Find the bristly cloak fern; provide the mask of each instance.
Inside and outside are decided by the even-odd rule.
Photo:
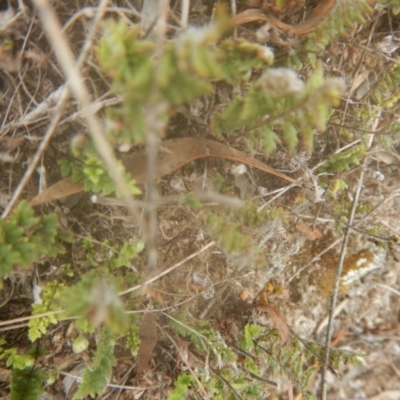
[[[20,369],[14,368],[11,375],[11,387],[10,396],[11,400],[37,400],[44,389],[44,383],[46,382],[47,376],[40,368],[30,367],[26,367],[28,368]]]
[[[114,355],[114,350],[115,340],[108,328],[104,327],[101,332],[101,336],[97,344],[97,349],[93,358],[91,367],[86,369],[83,376],[83,380],[73,398],[75,400],[83,398],[88,395],[92,396],[94,399],[96,395],[101,394],[111,378],[112,372],[112,368],[116,363],[116,359]]]
[[[14,211],[11,217],[7,220],[0,219],[0,278],[11,271],[12,265],[18,265],[25,268],[31,263],[37,260],[41,255],[54,256],[65,251],[62,241],[71,241],[71,235],[61,230],[56,215],[35,216],[34,212],[25,201],[22,201]]]

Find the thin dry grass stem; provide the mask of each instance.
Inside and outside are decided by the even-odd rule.
[[[368,218],[372,216],[378,209],[384,205],[394,197],[396,197],[400,196],[400,190],[397,190],[390,194],[385,198],[380,201],[376,206],[372,208],[372,210],[368,212],[360,222],[355,225],[356,226],[363,222]]]
[[[9,327],[4,328],[0,328],[0,332],[3,332],[12,330],[21,328],[25,328],[27,325],[27,323],[22,323],[14,325],[13,325]]]
[[[82,116],[88,127],[88,131],[99,154],[105,162],[111,177],[114,181],[121,196],[124,200],[129,211],[134,217],[138,218],[137,208],[131,203],[132,197],[118,168],[117,160],[105,136],[103,127],[99,120],[95,115],[92,108],[90,96],[88,91],[83,83],[83,79],[79,71],[79,65],[75,62],[67,40],[63,33],[54,10],[48,0],[35,0],[34,4],[36,5],[44,29],[51,45],[67,78],[68,84],[71,90],[78,101]],[[105,9],[108,1],[102,0],[99,7],[99,14],[103,15]],[[91,48],[85,42],[83,52],[87,51]],[[99,21],[100,17],[93,22]]]
[[[229,280],[232,276],[232,274],[229,278],[225,279],[221,286],[219,288],[218,292],[215,293],[213,297],[207,304],[204,308],[199,317],[200,320],[204,320],[214,305],[215,305],[219,298],[218,293],[222,293],[228,286]]]
[[[358,139],[344,146],[339,148],[339,149],[332,153],[332,155],[337,154],[339,154],[350,148],[354,147],[360,144],[363,141],[360,139]],[[313,172],[315,171],[327,161],[325,160],[323,160],[315,165],[311,170]]]
[[[53,117],[39,146],[32,160],[18,186],[14,192],[1,217],[6,219],[25,187],[36,168],[54,133],[62,116],[64,110],[70,96],[69,89],[64,85],[60,91],[55,91],[59,94]],[[85,61],[94,39],[100,21],[103,15],[107,0],[103,0],[99,5],[97,14],[93,22],[91,29],[83,46],[75,66],[73,64],[71,53],[67,65],[72,69],[76,69],[76,74],[79,75],[79,70]],[[56,34],[62,38],[60,42],[55,39],[54,45],[56,49],[61,46],[63,42],[67,43],[65,39],[60,33],[60,28],[53,10],[49,8],[53,16],[53,19],[47,15],[43,16],[46,22],[48,18],[49,36],[51,37],[54,28]],[[38,0],[38,7],[50,7],[46,1]],[[68,57],[68,52],[63,52],[64,56]]]
[[[0,130],[3,136],[4,135],[11,130],[28,126],[39,122],[40,118],[45,118],[46,114],[52,111],[54,105],[55,105],[54,109],[56,110],[61,96],[66,88],[64,84],[52,92],[49,96],[30,111],[17,120],[5,124],[6,116],[3,120],[3,125]],[[103,98],[95,99],[92,105],[92,110],[94,114],[105,108],[120,104],[123,101],[122,96],[115,96],[103,99],[106,95],[102,95]],[[76,112],[66,116],[60,121],[60,125],[69,122],[75,121],[82,116],[81,110],[77,110]],[[10,101],[9,107],[11,107],[12,101]],[[79,57],[79,61],[84,58]],[[32,139],[32,135],[28,138]],[[81,61],[80,65],[82,65]]]
[[[230,0],[230,3],[231,13],[233,17],[237,14],[237,9],[236,0]],[[238,33],[237,32],[238,27],[236,26],[234,27],[233,36],[235,38],[237,38]]]
[[[384,226],[389,230],[398,236],[400,236],[400,230],[393,227],[386,221],[381,219],[380,224]],[[394,193],[395,196],[393,196],[393,194],[384,199],[386,201],[388,201],[388,198],[392,198],[396,196],[400,196],[400,192]]]
[[[391,292],[400,297],[400,291],[395,289],[395,288],[392,287],[384,284],[378,283],[376,283],[376,285],[382,288]]]
[[[344,308],[348,305],[349,301],[348,299],[345,299],[336,307],[333,316],[334,314],[334,317],[338,316]],[[325,327],[327,326],[329,320],[329,316],[328,316],[322,320],[318,326],[315,331],[317,335],[320,335]]]
[[[230,381],[222,376],[220,370],[218,370],[210,366],[210,369],[213,373],[219,377],[219,379],[223,381],[227,387],[231,388],[230,389],[234,394],[238,400],[244,400],[244,399],[239,393],[232,385]],[[293,400],[291,397],[289,400]]]
[[[25,173],[14,192],[3,213],[1,217],[4,219],[8,216],[32,175],[35,170],[55,131],[61,118],[66,105],[70,94],[68,90],[65,87],[57,104],[54,115],[40,144],[32,160]]]
[[[58,314],[59,314],[65,311],[62,310],[57,310],[59,311],[52,311],[32,316],[22,317],[17,318],[10,320],[4,321],[0,321],[0,327],[2,326],[6,326],[21,322],[26,322],[35,319]]]
[[[121,104],[123,100],[122,96],[112,96],[114,97],[103,99],[97,99],[92,103],[92,107],[93,113],[96,113],[104,109]],[[80,118],[81,118],[81,114],[80,110],[75,111],[77,112],[71,114],[71,115],[66,116],[61,122],[61,124],[68,123],[75,121]]]
[[[260,212],[266,207],[280,197],[286,192],[297,185],[295,184],[289,184],[289,185],[277,190],[271,193],[277,193],[276,195],[272,197],[269,201],[263,204],[262,206],[258,207],[257,212]],[[272,194],[268,192],[267,196]]]
[[[185,29],[188,27],[189,14],[190,8],[190,0],[181,0],[181,14],[180,23],[182,28]]]
[[[143,387],[139,386],[131,386],[108,383],[107,386],[109,388],[119,389],[128,390],[149,390],[158,388],[162,385],[156,385]],[[62,371],[58,371],[58,373],[64,376],[67,376],[77,380],[78,382],[82,382],[82,377]]]
[[[170,312],[175,310],[179,308],[183,305],[191,302],[197,298],[201,297],[203,293],[201,290],[199,293],[192,295],[188,298],[179,302],[174,303],[173,305],[166,307],[157,309],[157,312]],[[129,315],[136,314],[142,314],[148,310],[136,310],[134,311],[128,311],[125,313]],[[215,286],[221,282],[219,282],[212,284]],[[166,292],[164,292],[160,290],[158,291],[163,294]]]
[[[114,389],[118,389],[118,393],[115,398],[114,396],[113,399],[113,400],[117,400],[119,399],[121,395],[123,390],[125,390],[125,387],[130,388],[130,386],[125,385],[126,381],[130,378],[135,367],[133,364],[126,372],[122,378],[120,379],[120,383],[117,385],[121,387],[116,388]],[[113,395],[113,391],[110,391],[109,393],[103,396],[102,400],[106,400],[108,398],[112,395]],[[113,389],[115,388],[110,388]],[[140,398],[140,393],[139,396]]]
[[[357,206],[359,201],[364,181],[364,176],[368,158],[368,154],[364,159],[361,165],[360,172],[353,202],[352,203],[352,207],[349,214],[348,223],[344,235],[338,262],[336,272],[329,309],[329,314],[325,345],[325,355],[324,364],[322,368],[321,384],[320,389],[320,396],[322,400],[327,400],[327,372],[329,368],[330,352],[330,345],[333,334],[333,328],[334,316],[339,290],[341,277],[348,244]],[[379,123],[380,114],[372,121],[372,130],[376,130]],[[366,145],[367,149],[370,149],[373,143],[374,135],[370,134]]]
[[[305,266],[298,270],[291,276],[287,280],[288,283],[294,279],[295,277],[299,275],[305,270],[312,265],[312,264],[320,259],[322,255],[323,255],[340,243],[343,239],[341,238],[335,241],[328,246],[322,251],[315,256],[312,260],[308,262]]]
[[[2,136],[11,130],[31,125],[38,122],[40,118],[44,118],[51,108],[55,105],[54,107],[55,111],[59,105],[60,98],[65,90],[65,85],[62,85],[49,95],[45,100],[40,103],[32,110],[27,113],[17,120],[4,124],[8,117],[9,109],[13,102],[14,95],[12,97],[4,119],[3,120],[3,124],[1,128]]]
[[[136,290],[138,290],[144,286],[154,282],[164,276],[171,272],[188,261],[197,256],[206,250],[214,245],[216,243],[213,241],[211,241],[200,249],[177,263],[170,267],[153,277],[147,280],[143,283],[130,288],[124,291],[119,293],[120,296],[130,293]]]
[[[235,209],[239,209],[245,205],[243,201],[234,197],[220,194],[217,192],[207,191],[196,194],[196,200],[200,201],[204,205],[223,205]],[[185,196],[175,195],[177,196],[165,196],[153,202],[158,206],[175,206],[184,204],[185,200]],[[99,195],[93,195],[91,199],[93,203],[114,206],[124,206],[124,203],[120,200],[113,197],[106,197]],[[148,201],[134,200],[134,204],[139,207],[148,208],[149,206]]]
[[[224,279],[221,281],[214,284],[214,286],[218,285],[218,291],[216,290],[212,299],[208,302],[206,307],[204,309],[199,316],[199,319],[204,320],[214,305],[215,307],[216,302],[220,300],[219,294],[224,292],[232,281],[235,282],[235,278],[240,280],[240,276],[239,279],[237,276],[245,266],[237,265],[234,269],[229,275],[229,276]],[[235,284],[239,285],[238,283]]]

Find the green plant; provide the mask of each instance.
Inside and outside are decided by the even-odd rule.
[[[265,370],[270,378],[281,375],[286,375],[300,392],[309,400],[317,398],[308,389],[309,382],[314,373],[319,369],[324,358],[324,346],[311,341],[301,341],[294,337],[289,345],[284,346],[277,331],[273,329],[267,329],[255,324],[245,324],[240,340],[236,343],[231,339],[229,344],[207,323],[200,321],[187,321],[182,315],[169,320],[171,328],[184,337],[189,338],[194,346],[189,351],[193,352],[202,360],[205,378],[203,374],[194,376],[187,373],[179,375],[169,399],[174,399],[192,390],[203,390],[207,393],[212,392],[213,398],[259,398],[265,394],[265,382],[272,386],[275,382],[266,380]],[[334,350],[331,355],[331,367],[335,368],[344,363],[359,363],[361,355],[356,352],[345,352],[341,350]],[[262,378],[260,370],[265,371]],[[253,382],[250,378],[256,378]]]
[[[332,15],[323,23],[313,32],[308,35],[304,48],[304,54],[308,57],[310,61],[316,61],[318,53],[326,48],[331,43],[340,36],[345,35],[349,28],[354,28],[358,24],[362,24],[366,22],[366,16],[372,13],[372,9],[367,0],[359,0],[350,2],[345,0],[339,0],[337,5],[334,9]]]
[[[38,368],[32,368],[28,368],[20,369],[14,368],[12,372],[11,381],[11,388],[10,395],[12,400],[37,400],[39,396],[43,392],[44,388],[44,383],[46,382],[47,376],[42,369]]]
[[[300,147],[311,155],[318,132],[322,135],[344,89],[342,81],[334,78],[326,78],[319,53],[356,21],[361,23],[370,10],[365,1],[358,1],[347,9],[340,7],[313,33],[307,36],[301,52],[286,59],[281,65],[301,64],[309,60],[312,66],[304,80],[292,69],[274,66],[273,53],[263,45],[227,37],[231,27],[224,16],[219,16],[210,26],[189,30],[162,44],[142,37],[138,25],[130,25],[123,19],[105,24],[105,32],[96,49],[98,61],[110,82],[111,90],[125,100],[119,105],[106,110],[104,120],[111,146],[143,144],[150,129],[160,138],[177,113],[203,96],[215,97],[219,85],[225,85],[239,94],[211,114],[208,135],[233,140],[244,137],[242,144],[252,150],[262,150],[267,157],[280,147],[291,157]],[[83,257],[74,259],[74,269],[70,266],[43,284],[40,300],[32,305],[32,315],[37,317],[29,322],[28,338],[36,344],[49,332],[49,327],[67,318],[77,318],[70,327],[75,336],[73,350],[78,352],[90,345],[85,335],[98,335],[91,367],[85,370],[82,382],[74,397],[99,396],[109,383],[116,360],[113,353],[116,339],[121,338],[135,356],[139,346],[138,319],[128,317],[125,311],[137,312],[143,308],[136,298],[120,298],[119,291],[140,282],[144,274],[130,265],[140,256],[144,246],[144,238],[124,242],[87,235],[74,244],[84,253]],[[286,375],[300,392],[312,399],[308,384],[311,376],[319,367],[324,355],[323,346],[293,339],[288,347],[283,345],[277,332],[255,324],[246,324],[237,342],[228,342],[209,321],[201,321],[178,314],[170,317],[170,329],[189,342],[190,351],[196,361],[186,366],[191,373],[179,371],[169,398],[178,399],[195,391],[216,399],[235,398],[259,398],[265,394],[265,386],[272,384],[263,380],[261,371],[267,370],[271,380],[276,375]],[[290,220],[290,213],[282,206],[259,207],[256,201],[248,202],[240,210],[228,211],[220,207],[204,210],[195,197],[188,196],[185,203],[232,263],[258,265],[266,261],[253,234],[258,229],[263,230],[270,221],[277,221],[284,227]],[[36,216],[26,203],[22,202],[7,221],[0,221],[0,272],[2,277],[18,266],[25,268],[42,257],[53,257],[63,252],[63,242],[71,240],[71,236],[60,229],[55,216]],[[84,181],[86,190],[108,194],[116,190],[93,144],[80,134],[72,141],[72,154],[80,159],[80,164],[67,161],[61,161],[62,173]],[[7,358],[6,365],[12,369],[11,391],[13,398],[37,398],[49,371],[34,366],[35,359],[29,354],[22,355],[12,346],[0,354],[0,359]],[[357,166],[366,154],[364,146],[357,146],[327,157],[317,170],[317,174],[336,174]],[[371,97],[380,107],[393,108],[399,100],[399,92],[394,90],[386,98],[381,93],[399,83],[400,73],[394,66],[379,82]],[[356,362],[358,355],[340,351],[332,353],[331,364],[334,369],[342,362]],[[348,187],[344,177],[335,180],[331,190],[339,196]],[[137,195],[141,192],[120,164],[131,193]],[[340,216],[346,215],[347,203],[339,209],[332,209]],[[365,116],[367,108],[359,107],[359,117]],[[390,127],[398,133],[400,127],[394,123]],[[217,186],[224,180],[219,174]],[[30,384],[23,388],[23,381]]]
[[[340,153],[334,154],[331,156],[318,168],[317,173],[321,173],[326,172],[331,174],[345,171],[349,171],[352,166],[358,166],[361,159],[367,154],[363,145],[357,146],[349,150]]]
[[[71,235],[60,229],[56,216],[52,215],[39,216],[35,216],[34,211],[28,206],[26,202],[21,202],[8,220],[4,220],[0,219],[0,277],[3,277],[11,271],[13,267],[27,268],[30,263],[38,260],[40,256],[53,257],[65,251],[63,242],[71,242]]]
[[[92,359],[92,364],[90,368],[86,368],[84,372],[82,381],[77,392],[74,395],[73,399],[81,399],[88,395],[94,397],[101,394],[109,381],[111,377],[112,367],[117,363],[113,351],[114,351],[115,339],[108,328],[104,327],[101,332],[97,345],[96,351]]]
[[[48,375],[44,370],[35,366],[35,363],[38,358],[43,355],[44,351],[39,345],[32,345],[23,355],[14,348],[6,349],[7,343],[3,337],[0,337],[0,359],[6,359],[6,367],[12,367],[10,396],[12,400],[36,400],[43,391]]]

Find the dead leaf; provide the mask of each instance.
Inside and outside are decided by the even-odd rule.
[[[47,188],[40,193],[31,200],[30,205],[34,206],[49,202],[70,196],[71,195],[79,193],[83,191],[83,183],[76,183],[72,181],[72,178],[68,177],[59,181],[55,184]]]
[[[242,163],[283,179],[296,184],[300,184],[296,180],[270,167],[264,163],[239,151],[212,140],[201,138],[190,137],[188,138],[172,139],[161,142],[157,158],[157,163],[154,178],[158,179],[168,174],[173,172],[186,164],[197,159],[208,157],[220,157]],[[73,183],[70,177],[64,179],[46,189],[31,200],[30,204],[33,206],[56,200],[83,191],[83,183]],[[130,172],[136,183],[140,184],[148,182],[147,171],[147,155],[145,151],[140,151],[132,154],[124,154],[121,158],[126,170]]]
[[[267,312],[279,334],[284,345],[288,347],[290,346],[291,337],[291,333],[286,321],[285,317],[276,309],[269,305],[256,305],[257,308]]]
[[[264,287],[257,297],[254,303],[255,307],[264,311],[269,315],[275,327],[278,331],[282,341],[285,346],[290,346],[291,337],[291,333],[284,316],[280,312],[270,305],[269,296],[283,293],[283,289],[281,284],[275,280],[270,280]]]
[[[153,313],[148,313],[142,319],[139,331],[139,337],[141,341],[139,347],[137,359],[137,363],[136,378],[140,377],[143,373],[147,366],[152,356],[154,348],[156,345],[158,340],[157,333],[157,323]]]

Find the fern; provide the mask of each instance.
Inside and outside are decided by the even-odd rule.
[[[360,145],[346,151],[332,155],[317,169],[317,173],[321,173],[325,172],[332,173],[336,173],[345,171],[349,171],[352,166],[358,166],[360,163],[360,159],[366,155],[366,152],[364,146]]]
[[[4,347],[7,343],[4,337],[0,337],[0,360],[6,359],[6,367],[12,367],[10,391],[10,396],[11,400],[16,400],[37,399],[44,389],[44,384],[49,376],[42,369],[34,367],[34,364],[37,358],[43,355],[44,349],[40,346],[36,345],[29,348],[24,354],[20,354],[15,348],[6,349]]]
[[[354,28],[357,23],[360,24],[365,23],[365,17],[372,13],[372,9],[369,5],[367,0],[339,0],[333,11],[324,22],[317,27],[314,31],[307,35],[307,40],[304,46],[304,52],[307,56],[309,61],[315,60],[316,58],[314,53],[318,53],[324,50],[329,44],[334,42],[338,37],[345,34],[348,28]]]
[[[232,218],[233,220],[238,221],[243,228],[251,229],[254,233],[254,228],[259,228],[265,226],[269,221],[278,220],[283,223],[289,220],[289,215],[287,211],[282,207],[263,207],[262,210],[258,210],[259,205],[253,201],[247,201],[241,209],[233,213]]]
[[[130,351],[133,356],[137,356],[139,348],[140,342],[139,332],[140,326],[140,318],[136,315],[131,315],[129,326],[130,326],[129,330],[126,336],[126,348],[130,350]]]
[[[193,376],[189,374],[183,373],[178,376],[178,377],[175,381],[175,386],[168,398],[168,400],[182,400],[189,389],[193,384],[194,386],[196,382]]]
[[[206,337],[204,337],[195,329],[189,326],[184,316],[178,316],[174,318],[171,317],[169,324],[172,329],[182,336],[190,338],[193,343],[195,344],[199,351],[204,352],[209,346],[209,344]]]
[[[177,378],[174,389],[169,398],[177,398],[192,389],[197,391],[204,389],[212,393],[213,398],[225,399],[231,396],[237,397],[238,393],[246,398],[260,398],[263,392],[262,384],[249,381],[249,375],[260,376],[260,370],[267,370],[270,377],[286,375],[307,399],[316,399],[308,390],[309,381],[320,365],[321,360],[324,360],[324,346],[313,342],[304,344],[294,337],[289,347],[283,346],[276,330],[266,329],[258,325],[246,325],[238,347],[244,351],[239,364],[244,367],[237,369],[238,360],[234,353],[221,339],[207,322],[193,321],[189,324],[184,317],[170,319],[170,327],[181,335],[190,339],[200,354],[206,354],[210,363],[211,375],[197,375],[197,379],[187,374],[182,374]],[[331,354],[331,367],[337,368],[344,363],[350,362],[354,363],[359,361],[360,355],[354,352],[346,352],[336,349]],[[230,364],[230,368],[223,367]]]
[[[10,396],[11,400],[37,400],[41,394],[44,390],[44,384],[48,376],[39,368],[34,368],[29,368],[20,369],[14,368],[11,375],[11,385]]]
[[[257,134],[268,139],[264,147],[268,153],[275,148],[280,139],[277,134],[278,130],[282,132],[281,137],[292,154],[300,139],[307,152],[311,154],[313,142],[313,133],[311,127],[315,126],[319,131],[325,130],[327,121],[330,115],[330,106],[338,104],[340,95],[344,88],[342,81],[335,79],[324,79],[321,64],[318,65],[314,73],[305,84],[292,70],[281,68],[271,69],[264,73],[253,85],[249,91],[240,98],[235,98],[221,114],[214,116],[212,123],[213,133],[218,135],[222,132],[228,134],[240,128],[246,128],[252,132],[253,143]],[[305,133],[300,135],[301,130]]]
[[[90,236],[88,236],[83,239],[82,245],[85,250],[85,259],[82,263],[82,266],[87,267],[97,267],[102,266],[107,268],[110,272],[118,268],[130,266],[133,259],[137,257],[137,255],[143,251],[144,247],[143,241],[138,240],[121,244],[115,244],[111,245],[109,240],[105,240],[100,243],[96,243],[94,239]]]
[[[183,316],[179,316],[178,318],[170,318],[170,327],[182,336],[190,338],[192,342],[196,345],[197,350],[201,353],[207,353],[211,351],[214,355],[215,359],[219,365],[220,368],[227,363],[233,363],[236,359],[236,357],[226,344],[218,332],[216,332],[208,321],[193,321],[189,324]]]
[[[60,311],[61,309],[58,303],[61,295],[61,290],[66,286],[56,281],[52,281],[45,284],[42,293],[42,302],[32,304],[32,315],[37,315],[53,311]],[[50,315],[43,317],[37,318],[30,320],[28,324],[29,328],[28,337],[33,342],[47,333],[47,329],[49,325],[57,323],[59,319],[58,315]]]
[[[393,15],[396,16],[400,13],[400,6],[397,0],[388,0],[388,4],[390,5],[391,9]]]
[[[313,150],[315,131],[324,132],[333,107],[338,105],[343,86],[342,81],[324,78],[322,63],[317,62],[317,54],[331,42],[371,11],[364,0],[353,2],[342,0],[340,5],[326,20],[324,24],[306,37],[305,52],[291,57],[288,63],[311,61],[315,69],[305,81],[289,68],[273,68],[273,55],[267,47],[240,39],[228,39],[224,37],[229,27],[221,16],[207,27],[186,30],[160,47],[150,39],[141,37],[139,25],[128,26],[127,21],[109,22],[105,27],[106,33],[96,49],[99,62],[111,81],[113,91],[125,99],[120,105],[106,111],[107,136],[113,146],[144,142],[150,119],[165,127],[172,115],[200,96],[214,96],[217,82],[234,89],[241,88],[243,92],[211,116],[211,135],[219,137],[245,131],[248,145],[257,150],[262,148],[268,156],[282,144],[292,155],[300,145],[310,154]],[[84,334],[102,330],[90,368],[85,370],[82,382],[74,398],[100,396],[110,379],[116,361],[113,352],[116,337],[121,334],[132,354],[137,354],[139,340],[137,323],[131,326],[117,291],[123,281],[137,283],[140,276],[126,272],[132,261],[145,247],[142,241],[116,244],[106,239],[100,243],[88,236],[80,244],[86,255],[75,264],[80,280],[67,287],[69,280],[48,282],[43,286],[42,304],[33,304],[33,315],[65,309],[67,316],[80,317],[73,323],[78,335],[73,342],[73,351],[80,352],[89,345]],[[290,347],[283,347],[276,331],[253,324],[245,327],[238,345],[228,341],[207,321],[190,320],[180,315],[170,320],[170,328],[191,342],[188,350],[196,353],[195,375],[184,373],[178,376],[169,399],[180,399],[193,393],[216,399],[266,397],[265,383],[257,379],[263,370],[270,376],[286,374],[307,399],[313,397],[308,391],[308,383],[325,351],[318,345],[305,346],[294,338]],[[9,221],[0,221],[0,274],[9,273],[16,264],[25,267],[43,255],[50,257],[63,252],[62,241],[70,238],[58,228],[56,217],[37,217],[25,203],[21,203]],[[256,261],[263,256],[253,240],[256,227],[259,231],[271,220],[287,221],[288,213],[281,207],[265,207],[259,213],[256,202],[248,202],[240,211],[201,211],[199,218],[226,253],[237,261],[241,256],[245,263]],[[91,141],[79,136],[72,143],[72,153],[82,161],[81,165],[62,162],[63,174],[72,174],[74,180],[84,180],[86,190],[114,192],[114,186]],[[36,358],[29,354],[21,354],[14,348],[0,348],[0,359],[6,359],[6,365],[13,368],[11,390],[15,398],[32,398],[40,393],[47,374],[34,366]],[[357,164],[365,154],[365,149],[361,146],[332,156],[318,169],[318,173],[335,173],[348,170]],[[392,108],[399,101],[399,92],[386,90],[400,80],[400,70],[395,67],[382,77],[372,98],[380,107]],[[59,322],[58,316],[48,316],[30,321],[28,335],[32,342],[46,334],[50,325]],[[333,368],[344,362],[358,362],[358,355],[333,350],[331,361]],[[120,164],[132,194],[139,194],[139,190]],[[335,193],[346,187],[345,181],[337,180],[333,189]],[[400,133],[400,128],[393,123],[394,130]],[[147,114],[149,110],[155,111],[150,118]],[[194,203],[189,195],[186,203]],[[63,278],[72,276],[67,270]]]
[[[57,217],[53,215],[41,216],[35,216],[33,211],[24,200],[17,207],[8,221],[0,219],[0,278],[9,273],[14,265],[18,265],[25,268],[31,263],[39,259],[41,255],[52,257],[65,251],[62,242],[65,241],[71,242],[71,235],[61,230],[57,221]]]
[[[16,348],[7,349],[3,346],[7,344],[6,340],[2,337],[0,337],[0,360],[6,359],[6,366],[9,367],[11,366],[16,369],[20,369],[31,368],[34,364],[35,360],[35,356],[32,352],[28,352],[24,354],[20,354]]]
[[[73,398],[74,400],[83,398],[88,395],[94,397],[101,394],[111,378],[112,366],[116,366],[116,359],[113,353],[114,349],[115,341],[111,332],[108,328],[103,328],[101,332],[100,338],[97,344],[97,349],[93,358],[91,368],[87,368],[84,372],[82,382],[79,387]]]
[[[71,175],[74,182],[84,181],[84,191],[91,191],[97,193],[101,191],[104,195],[107,195],[115,192],[118,197],[120,194],[116,188],[114,182],[108,173],[104,163],[98,155],[90,145],[83,147],[79,147],[75,145],[74,154],[76,158],[84,159],[84,165],[77,164],[68,160],[61,160],[60,163],[63,176],[67,176]],[[119,170],[124,176],[126,185],[131,194],[136,195],[141,194],[141,191],[136,185],[130,174],[126,171],[121,161],[118,161]]]
[[[252,68],[259,68],[271,63],[273,58],[272,53],[263,46],[242,40],[224,40],[219,46],[218,42],[227,28],[226,16],[220,15],[211,26],[188,30],[164,46],[163,51],[155,56],[156,48],[153,41],[140,38],[140,26],[128,27],[125,20],[110,22],[106,25],[107,34],[103,36],[97,49],[97,53],[100,63],[105,71],[112,79],[112,88],[115,92],[124,96],[123,106],[106,110],[110,126],[119,128],[109,132],[112,143],[142,143],[147,129],[145,109],[155,110],[154,103],[163,103],[157,116],[160,121],[167,121],[172,109],[184,103],[190,102],[199,96],[212,93],[214,89],[212,82],[218,80],[231,83],[250,78]],[[85,190],[102,191],[107,194],[113,192],[115,188],[102,162],[94,150],[94,145],[79,137],[72,145],[74,155],[85,163],[83,167],[64,160],[62,168],[64,174],[72,174],[74,181],[84,180]],[[139,190],[129,178],[129,174],[125,173],[128,186],[133,194],[140,194]]]
[[[93,333],[93,328],[98,327],[104,323],[115,333],[124,333],[127,329],[127,316],[120,298],[119,298],[117,289],[118,285],[118,279],[105,272],[101,274],[95,270],[93,270],[83,276],[80,282],[72,286],[67,287],[60,295],[60,303],[67,316],[78,316],[80,317],[76,323],[80,328],[84,328]],[[79,300],[72,302],[70,301],[71,297]]]
[[[262,391],[260,383],[249,382],[246,370],[238,369],[237,364],[238,360],[233,350],[227,345],[218,332],[215,331],[208,322],[198,321],[193,321],[189,324],[182,315],[179,318],[170,320],[170,327],[182,336],[189,338],[196,347],[196,351],[205,357],[206,361],[203,374],[196,375],[197,379],[190,375],[186,374],[182,374],[178,377],[170,399],[178,398],[191,389],[197,391],[206,391],[211,398],[216,399],[236,398],[240,395],[246,398],[260,398]],[[253,365],[252,370],[258,373],[257,366]]]
[[[247,324],[244,329],[244,331],[242,339],[240,343],[242,349],[247,351],[253,349],[255,344],[254,342],[254,338],[258,337],[263,329],[258,325],[255,325]]]

